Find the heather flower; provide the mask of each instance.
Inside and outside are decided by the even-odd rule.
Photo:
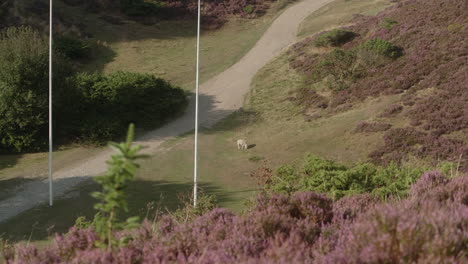
[[[424,173],[418,181],[412,185],[410,191],[411,195],[416,197],[420,196],[434,188],[438,186],[446,184],[448,182],[448,178],[440,172],[438,171],[430,171],[425,173]]]

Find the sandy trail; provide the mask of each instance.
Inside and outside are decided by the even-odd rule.
[[[296,40],[297,32],[300,23],[310,14],[333,0],[303,0],[284,11],[272,24],[252,49],[238,62],[230,68],[201,85],[199,101],[199,118],[200,126],[209,127],[236,110],[242,106],[244,96],[249,90],[252,79],[257,72],[268,62],[275,57]],[[62,169],[54,173],[54,197],[60,196],[73,187],[92,176],[102,174],[106,169],[106,161],[110,156],[112,152],[106,149],[76,166]],[[36,206],[48,202],[48,181],[34,181],[24,185],[15,196],[0,201],[0,222],[4,221]],[[146,147],[145,152],[154,153],[162,143],[170,138],[194,130],[194,98],[192,98],[186,112],[183,116],[161,128],[148,133],[135,142]]]

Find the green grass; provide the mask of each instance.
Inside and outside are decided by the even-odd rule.
[[[191,90],[194,86],[196,50],[196,20],[170,21],[161,21],[153,25],[145,25],[129,20],[124,20],[122,25],[111,24],[101,19],[99,15],[86,13],[81,8],[71,7],[62,4],[62,9],[76,21],[82,21],[86,26],[86,30],[93,35],[91,42],[98,43],[101,48],[95,53],[94,60],[85,66],[86,71],[97,71],[107,73],[118,71],[127,71],[147,73],[151,73],[168,80],[184,89]],[[250,50],[276,17],[286,5],[284,0],[273,4],[272,8],[263,16],[257,19],[250,19],[232,18],[219,30],[203,30],[201,38],[200,63],[201,82],[205,81],[228,68],[240,59]]]
[[[368,159],[367,154],[381,143],[381,133],[375,133],[364,136],[352,132],[359,120],[375,119],[381,109],[397,100],[397,96],[387,96],[355,105],[351,110],[337,114],[321,113],[324,117],[306,122],[301,107],[286,98],[294,95],[294,91],[304,86],[303,78],[288,67],[287,56],[283,54],[264,67],[256,76],[252,84],[252,89],[245,102],[243,110],[231,115],[212,128],[201,131],[199,142],[199,182],[206,193],[217,195],[221,206],[238,211],[242,210],[245,199],[252,196],[257,188],[249,173],[263,165],[272,168],[300,160],[305,153],[313,153],[349,165]],[[102,30],[100,37],[116,53],[108,58],[104,58],[101,64],[91,65],[89,69],[111,72],[117,70],[128,70],[158,73],[163,77],[169,79],[189,90],[193,71],[193,62],[194,39],[188,24],[172,25],[172,29],[176,28],[186,32],[176,36],[169,36],[170,30],[161,24],[153,27],[137,25],[134,31],[129,30],[129,23],[118,28],[98,22],[95,31]],[[146,215],[147,204],[152,202],[163,207],[174,208],[178,205],[177,192],[191,192],[193,169],[193,133],[188,133],[163,144],[163,148],[149,159],[142,162],[142,167],[129,191],[131,214]],[[0,225],[0,230],[8,230],[8,235],[15,240],[28,239],[36,240],[47,239],[48,227],[55,226],[51,231],[63,232],[72,225],[77,216],[91,217],[94,213],[92,206],[94,202],[88,194],[97,188],[96,184],[88,182],[72,190],[70,195],[58,201],[54,207],[40,206],[26,212]],[[250,25],[240,20],[227,25],[223,30],[205,34],[202,40],[202,59],[203,75],[205,79],[228,67],[244,54],[271,22],[259,20]],[[358,8],[363,12],[372,12],[387,5],[389,1],[351,0],[338,0],[312,15],[302,24],[300,37],[336,26],[347,21]],[[238,138],[246,138],[249,144],[256,144],[253,148],[241,151],[237,149],[236,142]],[[90,24],[96,18],[90,18],[86,23]],[[252,43],[247,45],[235,46],[245,42]],[[169,49],[170,55],[162,52]],[[232,44],[231,48],[222,45]]]
[[[256,76],[252,84],[252,89],[245,102],[243,110],[234,113],[212,128],[202,132],[199,139],[199,171],[200,179],[221,186],[226,190],[235,190],[243,195],[223,205],[233,208],[241,208],[244,199],[252,194],[254,182],[249,176],[252,171],[261,166],[275,167],[288,162],[292,162],[302,157],[307,151],[348,164],[366,160],[369,153],[381,143],[381,133],[363,136],[351,133],[358,121],[375,118],[380,109],[396,100],[395,95],[368,101],[360,105],[356,105],[352,110],[335,115],[324,113],[325,118],[306,122],[302,113],[302,108],[295,103],[285,99],[293,95],[295,90],[304,86],[304,79],[288,66],[287,55],[282,55],[263,68]],[[157,153],[144,164],[140,176],[149,179],[165,180],[172,179],[180,179],[187,182],[191,181],[193,165],[193,134],[187,134],[164,144],[165,151]],[[325,25],[337,25],[343,22],[342,9],[329,8],[320,11],[318,16],[325,21],[314,21],[321,29]],[[238,138],[246,138],[249,144],[255,144],[254,148],[244,151],[238,151],[235,143]],[[356,1],[351,1],[350,5],[358,5],[363,12],[367,8],[373,8],[384,1],[368,1],[368,6]],[[331,7],[342,2],[338,1],[331,4]],[[254,157],[262,157],[261,161]]]
[[[121,70],[136,72],[152,73],[169,80],[185,89],[189,90],[193,88],[195,73],[196,26],[195,21],[163,21],[153,25],[143,25],[133,21],[124,20],[124,25],[113,25],[101,19],[99,14],[95,14],[85,11],[79,7],[73,7],[58,1],[57,6],[69,20],[82,23],[93,36],[89,41],[93,43],[99,43],[98,48],[94,53],[91,61],[86,62],[83,66],[86,71],[96,71],[108,73]],[[205,80],[221,72],[236,62],[252,47],[275,18],[288,5],[288,1],[284,0],[276,2],[266,15],[258,19],[233,19],[220,29],[212,31],[204,31],[201,41],[201,80]],[[20,155],[0,155],[0,180],[21,177],[44,177],[47,173],[47,153],[36,153]],[[58,169],[87,157],[94,152],[95,148],[77,148],[73,146],[68,146],[66,151],[55,153],[56,156],[63,156],[62,160],[57,160]]]
[[[90,180],[81,184],[56,201],[53,207],[46,205],[38,206],[11,219],[3,223],[0,223],[0,236],[12,241],[35,241],[48,239],[48,237],[56,232],[61,233],[65,232],[74,224],[76,219],[80,216],[85,216],[88,220],[93,218],[96,211],[92,208],[96,200],[90,196],[91,193],[99,190],[99,185]],[[191,183],[169,182],[138,179],[129,185],[128,192],[129,212],[121,215],[124,218],[137,215],[143,218],[147,216],[151,219],[158,212],[165,212],[166,209],[173,210],[179,207],[181,204],[178,199],[178,194],[183,193],[190,192],[193,187]],[[227,203],[232,199],[228,193],[211,183],[205,183],[201,182],[200,186],[206,193],[218,193],[217,198],[221,204]]]
[[[122,25],[113,25],[100,18],[100,14],[95,14],[85,11],[80,7],[71,7],[59,1],[57,6],[69,20],[79,22],[84,24],[93,37],[87,41],[99,44],[90,61],[85,62],[83,66],[86,71],[95,71],[109,73],[122,70],[126,71],[152,73],[169,80],[189,91],[194,85],[195,70],[196,26],[195,21],[163,21],[153,25],[145,25],[129,20],[124,20]],[[267,14],[257,19],[240,19],[234,18],[219,30],[204,31],[201,40],[201,80],[203,81],[223,71],[236,62],[250,50],[275,18],[288,5],[288,1],[283,0],[275,3]],[[15,187],[14,181],[5,182],[15,178],[44,178],[48,172],[48,153],[35,153],[20,155],[0,155],[0,191],[8,191]],[[80,147],[68,146],[67,150],[54,153],[55,163],[54,168],[59,169],[81,161],[99,149],[92,147]]]

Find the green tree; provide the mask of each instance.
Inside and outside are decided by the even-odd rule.
[[[0,34],[0,150],[20,152],[25,151],[38,151],[44,148],[47,141],[48,121],[48,79],[49,75],[48,42],[37,32],[27,27],[9,28]],[[53,77],[54,87],[58,91],[67,89],[65,78],[71,74],[71,69],[68,62],[57,54],[54,60],[54,70]],[[64,95],[69,93],[57,92]]]
[[[120,212],[128,212],[128,206],[126,192],[129,182],[133,180],[139,165],[135,162],[139,159],[147,157],[138,153],[142,148],[140,145],[132,146],[134,135],[134,126],[132,123],[129,127],[126,141],[119,144],[112,142],[108,144],[117,151],[117,154],[113,155],[107,163],[109,166],[106,174],[96,177],[95,181],[102,185],[102,191],[93,193],[92,196],[100,201],[94,206],[98,211],[95,217],[94,222],[97,231],[100,236],[100,246],[106,245],[109,248],[119,243],[113,237],[113,231],[137,225],[138,217],[129,217],[126,222],[120,222],[118,217]]]

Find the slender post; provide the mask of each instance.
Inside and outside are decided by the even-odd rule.
[[[53,162],[52,157],[53,157],[52,153],[53,149],[52,132],[52,55],[53,49],[52,45],[53,43],[52,20],[53,16],[52,15],[53,6],[52,5],[53,0],[50,0],[49,21],[49,205],[52,206],[53,204],[53,171],[52,166]]]
[[[201,0],[198,0],[198,9],[197,32],[197,51],[196,74],[196,81],[195,104],[195,135],[194,158],[194,192],[193,190],[194,196],[193,200],[194,204],[195,208],[197,204],[197,185],[198,169],[197,165],[198,161],[198,111],[199,105],[198,107],[199,101],[199,71],[200,49],[200,35],[201,13]]]

